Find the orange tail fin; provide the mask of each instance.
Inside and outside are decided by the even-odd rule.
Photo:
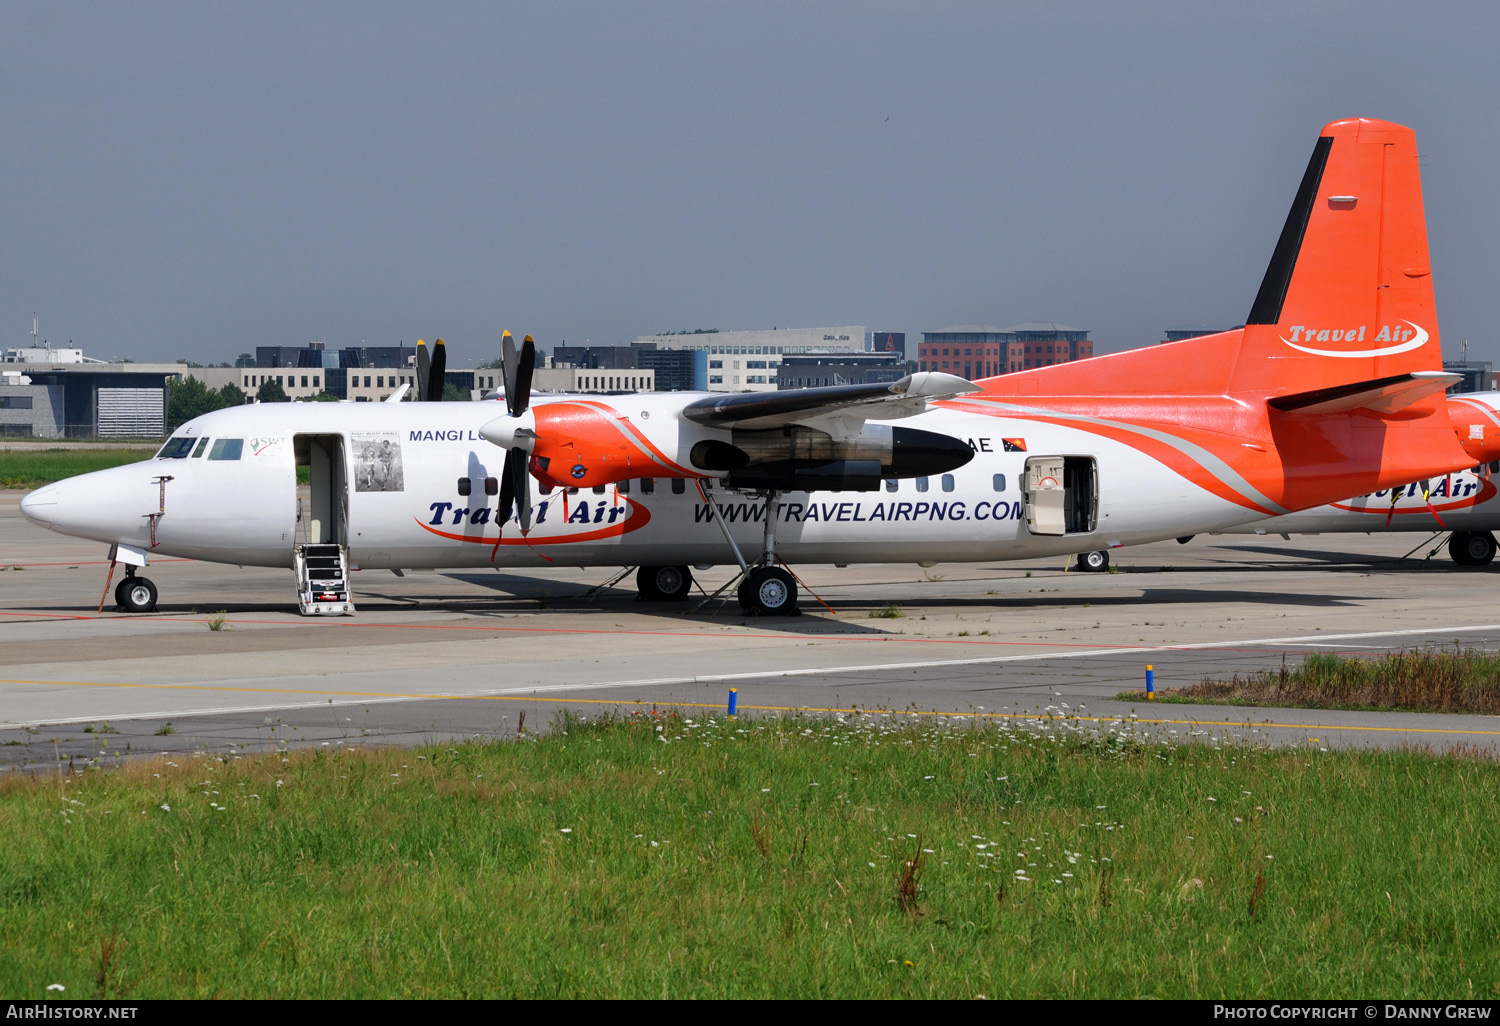
[[[1245,326],[1243,343],[1230,385],[1231,392],[1299,392],[1442,368],[1414,131],[1409,128],[1368,118],[1334,121],[1323,129]]]

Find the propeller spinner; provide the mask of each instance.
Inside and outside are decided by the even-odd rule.
[[[528,532],[531,526],[532,508],[528,462],[537,440],[535,417],[528,411],[535,356],[535,345],[531,336],[526,336],[518,352],[510,332],[504,331],[502,339],[502,372],[505,384],[506,415],[488,422],[479,429],[481,437],[507,450],[501,479],[497,523],[502,527],[511,517],[514,508],[523,533]]]

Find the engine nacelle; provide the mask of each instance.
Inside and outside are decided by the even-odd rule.
[[[692,448],[689,461],[700,470],[726,474],[726,483],[732,488],[792,490],[844,490],[867,491],[877,489],[883,479],[918,477],[945,473],[969,463],[974,454],[965,441],[923,430],[868,423],[860,434],[839,439],[824,431],[799,425],[773,430],[731,432],[731,442],[701,441]]]

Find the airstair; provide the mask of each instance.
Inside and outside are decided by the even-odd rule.
[[[347,552],[341,545],[330,543],[308,543],[297,545],[295,551],[295,571],[297,575],[299,611],[302,615],[346,615],[354,612],[347,581]]]

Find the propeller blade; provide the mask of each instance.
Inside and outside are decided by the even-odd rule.
[[[507,449],[500,482],[499,504],[496,516],[497,525],[502,528],[511,518],[515,491],[514,484],[513,466],[519,457],[515,449]]]
[[[504,381],[507,412],[512,416],[516,416],[519,412],[516,407],[517,387],[517,367],[518,359],[516,347],[510,332],[507,330],[503,332],[501,343],[502,357],[502,376]]]
[[[425,402],[428,392],[428,382],[430,375],[430,359],[429,352],[423,340],[419,338],[416,345],[416,365],[417,381],[416,400]]]
[[[431,356],[431,362],[428,389],[426,397],[428,401],[441,401],[445,385],[446,353],[443,340],[439,337],[435,342]]]
[[[514,490],[517,502],[519,523],[523,534],[529,532],[532,522],[531,482],[528,470],[528,457],[523,451],[511,450],[507,458],[514,456],[513,470],[514,478]]]
[[[532,381],[535,365],[535,344],[531,336],[527,335],[524,339],[518,359],[517,374],[517,406],[515,410],[516,416],[528,409]]]

